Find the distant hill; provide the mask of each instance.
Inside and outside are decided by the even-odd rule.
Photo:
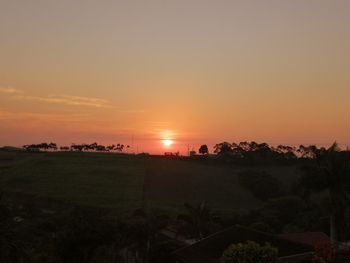
[[[11,146],[3,146],[5,147],[0,147],[0,151],[24,151],[24,149],[22,148]]]

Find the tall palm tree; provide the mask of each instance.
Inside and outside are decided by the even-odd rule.
[[[325,188],[328,192],[330,201],[330,232],[331,242],[334,243],[338,242],[339,235],[341,230],[344,230],[345,218],[345,212],[350,200],[349,197],[350,176],[349,169],[349,157],[348,152],[341,152],[336,142],[329,148],[315,151],[316,160],[322,176],[324,176]]]
[[[178,219],[183,220],[188,223],[191,230],[196,238],[201,239],[203,239],[211,230],[213,226],[213,216],[212,212],[205,202],[201,202],[200,204],[193,206],[191,204],[185,203],[185,207],[187,211],[187,214],[181,215],[179,215]]]

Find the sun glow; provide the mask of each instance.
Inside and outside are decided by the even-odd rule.
[[[163,138],[162,143],[165,147],[169,147],[173,144],[173,140],[168,139],[164,139]]]

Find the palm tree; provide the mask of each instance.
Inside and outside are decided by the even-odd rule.
[[[349,155],[345,152],[341,152],[336,142],[328,149],[322,149],[315,151],[315,158],[322,177],[324,176],[325,188],[328,192],[330,201],[330,234],[331,242],[335,244],[338,240],[340,232],[344,228],[345,218],[345,212],[349,202],[349,187],[350,183],[349,170]]]
[[[185,205],[186,211],[187,209],[187,214],[185,215],[179,215],[178,219],[184,220],[185,222],[189,224],[190,229],[193,233],[196,238],[202,239],[209,233],[213,225],[213,215],[210,209],[206,204],[206,202],[202,202],[196,206],[193,206],[187,203]]]

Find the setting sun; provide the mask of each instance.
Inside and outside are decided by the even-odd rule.
[[[162,139],[162,144],[167,147],[169,147],[173,144],[173,140],[168,139],[164,139],[163,141]]]
[[[350,73],[350,0],[166,0],[107,0],[103,1],[85,0],[0,0],[0,233],[0,263],[25,262],[79,263],[176,262],[239,262],[350,263]]]

